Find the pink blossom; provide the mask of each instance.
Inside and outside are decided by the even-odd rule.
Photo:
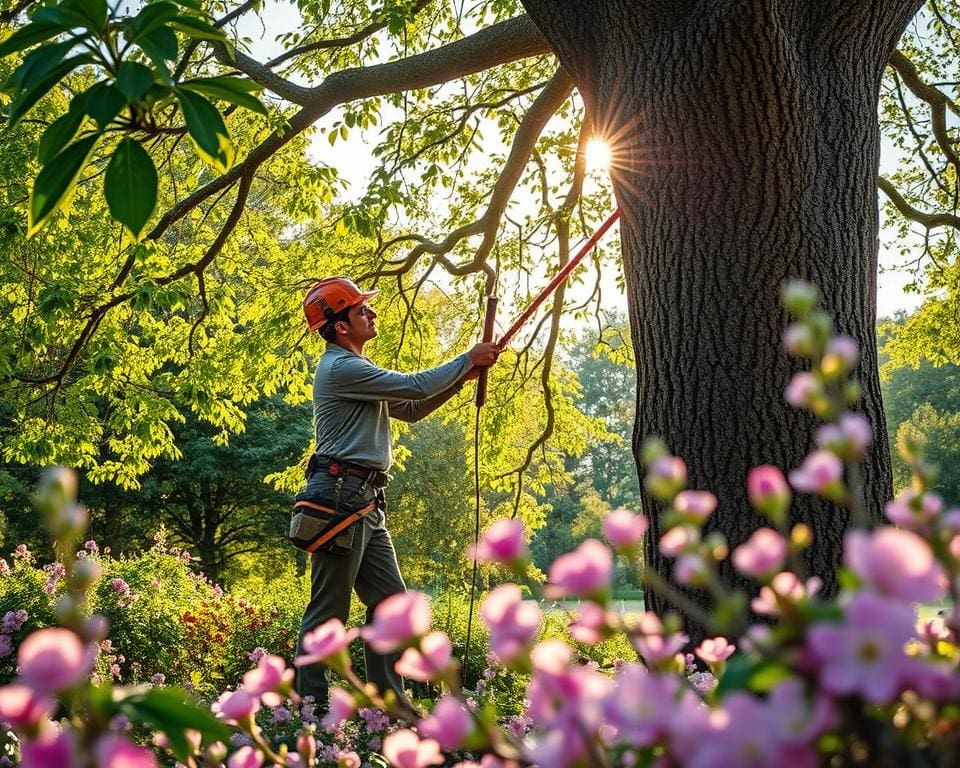
[[[705,638],[695,650],[696,655],[709,664],[715,664],[726,661],[736,650],[736,646],[732,644],[723,637]]]
[[[816,739],[826,731],[836,726],[839,717],[831,700],[819,693],[806,694],[804,682],[796,678],[788,678],[773,689],[768,699],[774,725],[781,742],[798,746],[814,744]]]
[[[622,741],[639,748],[647,747],[663,740],[668,735],[668,724],[674,714],[673,709],[679,693],[679,680],[673,676],[652,673],[639,664],[630,663],[626,665],[616,677],[614,686],[602,704],[604,716],[617,730],[617,741]]]
[[[829,451],[819,450],[808,455],[800,467],[790,472],[790,483],[797,491],[820,495],[826,498],[839,498],[843,490],[842,482],[843,464],[839,457]]]
[[[355,751],[348,751],[339,753],[337,760],[337,768],[361,768],[362,764],[361,758],[359,756]]]
[[[929,492],[921,494],[910,488],[906,488],[893,500],[887,503],[885,507],[885,513],[889,520],[899,526],[922,532],[927,530],[930,523],[942,513],[944,506],[943,499],[937,494]]]
[[[869,422],[865,416],[855,413],[844,413],[836,424],[825,424],[817,431],[817,442],[820,447],[831,451],[844,459],[853,460],[862,459],[872,441],[872,430]]]
[[[481,617],[490,631],[490,650],[502,663],[509,666],[524,654],[539,630],[542,619],[541,611],[535,601],[522,599],[520,587],[515,584],[509,583],[497,587],[489,593],[480,610]]]
[[[524,527],[521,520],[515,519],[499,519],[487,529],[475,548],[475,558],[482,562],[493,562],[500,563],[509,567],[525,560],[528,555],[528,549],[525,537]]]
[[[687,467],[681,458],[669,455],[661,455],[653,461],[648,469],[645,481],[645,485],[653,496],[659,501],[668,502],[672,500],[675,494],[685,486],[687,481]]]
[[[637,546],[648,528],[649,522],[643,514],[636,514],[625,508],[619,508],[613,510],[606,515],[603,522],[604,532],[606,537],[613,547],[619,551],[633,551]]]
[[[651,634],[636,636],[634,643],[636,648],[646,663],[651,666],[657,666],[673,659],[686,645],[689,641],[689,637],[683,633],[677,633],[672,635]]]
[[[943,598],[947,585],[947,576],[941,564],[936,560],[928,543],[914,532],[889,527],[884,527],[869,533],[862,530],[850,530],[844,537],[844,557],[846,565],[871,587],[883,595],[904,601],[935,602]]]
[[[717,497],[709,491],[695,490],[686,490],[677,494],[673,502],[674,509],[683,516],[695,522],[705,521],[714,511],[717,505]]]
[[[684,554],[679,557],[674,565],[674,577],[678,583],[690,586],[701,586],[709,582],[709,570],[705,560],[700,554]]]
[[[872,704],[888,704],[901,690],[907,663],[904,646],[912,637],[914,620],[912,606],[903,603],[890,601],[872,593],[855,593],[846,607],[843,623],[837,624],[815,624],[808,634],[808,646],[819,662],[817,670],[821,687],[827,692],[837,695],[859,694]]]
[[[262,753],[253,746],[247,745],[241,747],[228,758],[227,762],[228,768],[261,768],[264,761],[264,757]]]
[[[459,700],[452,696],[445,695],[438,700],[431,714],[419,723],[418,730],[425,737],[436,740],[442,750],[452,750],[458,748],[473,729],[473,717]]]
[[[573,552],[562,555],[553,562],[549,570],[549,580],[552,586],[552,596],[562,596],[571,595],[579,597],[604,599],[610,590],[613,570],[613,561],[610,549],[596,539],[587,539]]]
[[[53,710],[53,702],[27,685],[13,683],[0,688],[0,721],[5,722],[18,729],[29,729],[36,725],[43,719],[51,714]]]
[[[20,742],[20,768],[71,768],[79,763],[74,754],[74,743],[72,732],[48,730],[36,739],[25,739]]]
[[[266,706],[277,706],[283,701],[281,693],[287,693],[291,690],[294,677],[294,671],[287,668],[285,660],[277,655],[261,655],[256,668],[245,673],[243,677],[243,688],[252,695],[260,696]]]
[[[792,493],[784,475],[779,468],[771,465],[762,465],[753,468],[748,472],[747,481],[747,490],[749,501],[754,508],[775,522],[782,520],[790,504]]]
[[[768,586],[763,586],[758,595],[751,603],[751,607],[754,612],[764,615],[780,615],[782,611],[781,603],[794,604],[817,593],[821,585],[820,578],[812,577],[804,583],[792,572],[786,571],[773,576]]]
[[[568,630],[573,638],[580,642],[591,645],[596,643],[610,636],[612,632],[607,611],[602,607],[590,601],[584,601],[579,607],[577,618],[569,624]]]
[[[86,679],[91,670],[96,657],[96,646],[85,645],[75,633],[63,628],[52,627],[33,632],[21,644],[18,654],[18,662],[21,672],[20,677],[23,682],[41,693],[56,692],[73,687]]]
[[[929,659],[921,657],[908,657],[906,664],[905,679],[905,687],[914,691],[922,697],[938,703],[955,703],[960,697],[960,680],[951,664],[942,661],[938,659]]]
[[[356,703],[352,694],[348,691],[340,687],[335,686],[330,690],[329,705],[329,709],[322,721],[323,726],[329,729],[339,725],[352,716],[356,708]]]
[[[852,370],[855,366],[859,357],[859,344],[853,337],[846,335],[837,335],[828,340],[825,352],[825,356],[833,356],[837,358],[844,372]]]
[[[99,737],[94,747],[95,763],[98,768],[155,768],[158,764],[153,752],[147,748],[136,745],[123,735],[110,733]]]
[[[794,374],[787,386],[784,395],[786,402],[796,408],[808,407],[814,399],[822,395],[823,391],[822,385],[811,372],[802,371]]]
[[[441,631],[433,631],[421,639],[419,648],[407,648],[394,666],[398,674],[411,679],[423,682],[429,681],[441,676],[449,669],[452,656],[452,645],[446,634]]]
[[[294,662],[295,666],[303,666],[318,663],[328,663],[335,657],[342,657],[348,663],[345,651],[350,642],[359,635],[359,631],[353,628],[346,630],[342,622],[337,617],[327,621],[304,635],[302,645],[305,654],[296,658]]]
[[[746,542],[735,548],[731,556],[731,561],[736,569],[742,574],[757,578],[764,578],[770,576],[782,567],[787,555],[788,549],[787,543],[781,534],[770,528],[763,527],[755,531]]]
[[[659,542],[659,547],[662,554],[669,557],[675,557],[688,548],[699,543],[699,531],[689,526],[679,525],[671,528],[664,533]]]
[[[389,734],[383,739],[382,752],[391,765],[397,768],[423,768],[434,765],[442,765],[444,761],[437,741],[430,739],[420,739],[416,733],[409,729],[402,729]]]
[[[372,623],[361,630],[362,637],[372,649],[378,653],[390,653],[408,644],[429,631],[431,620],[431,610],[427,597],[419,592],[401,592],[388,597],[379,604],[374,611]]]
[[[764,768],[789,765],[793,768],[801,768],[801,764],[792,765],[780,760],[780,748],[772,722],[772,717],[765,703],[748,694],[737,691],[726,696],[722,706],[709,712],[709,729],[694,747],[695,753],[683,764],[692,768],[728,768],[733,765],[742,768]]]
[[[260,708],[260,703],[258,697],[243,689],[232,691],[225,691],[218,699],[214,706],[228,721],[238,723],[252,717]]]
[[[793,356],[812,358],[820,349],[820,344],[815,334],[809,324],[801,322],[789,324],[784,333],[783,340],[785,349]]]

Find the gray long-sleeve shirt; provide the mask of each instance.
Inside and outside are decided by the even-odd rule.
[[[379,368],[367,359],[333,343],[328,343],[324,354],[319,361],[314,378],[313,393],[317,454],[384,471],[389,470],[392,460],[390,417],[412,422],[424,418],[453,396],[457,390],[454,385],[471,367],[469,356],[465,353],[438,367],[410,374]]]

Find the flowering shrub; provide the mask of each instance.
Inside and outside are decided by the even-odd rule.
[[[960,578],[960,509],[950,509],[927,488],[932,473],[914,445],[906,447],[915,482],[885,508],[892,526],[851,529],[845,536],[840,595],[832,601],[818,597],[818,582],[799,571],[800,553],[813,544],[808,528],[787,523],[793,492],[817,494],[847,508],[855,522],[864,522],[857,468],[871,441],[869,426],[852,409],[859,391],[851,376],[858,358],[855,341],[834,335],[812,287],[791,284],[783,297],[795,321],[786,332],[786,349],[812,363],[786,386],[786,399],[823,419],[815,450],[786,476],[775,466],[756,467],[746,479],[749,502],[769,523],[728,554],[733,568],[756,583],[754,595],[731,594],[718,577],[719,562],[728,557],[727,541],[701,532],[718,502],[709,491],[687,488],[686,465],[656,440],[643,449],[647,488],[665,507],[661,551],[672,559],[675,581],[711,591],[719,608],[707,613],[650,572],[644,578],[714,633],[689,653],[680,617],[617,613],[610,598],[616,556],[634,563],[647,526],[643,516],[621,510],[610,513],[603,527],[610,546],[593,539],[553,562],[546,585],[528,581],[529,596],[516,584],[502,584],[485,597],[479,610],[497,666],[483,681],[508,673],[526,680],[525,711],[504,721],[485,694],[461,689],[461,671],[448,634],[433,627],[431,602],[418,592],[393,595],[377,607],[371,624],[357,631],[332,620],[308,633],[296,665],[324,663],[341,679],[319,724],[313,703],[299,701],[291,688],[292,672],[281,657],[259,650],[250,658],[258,664],[213,703],[214,718],[172,689],[111,688],[88,683],[98,652],[106,656],[104,618],[82,610],[88,588],[98,575],[88,561],[63,558],[63,591],[55,609],[65,628],[46,628],[24,638],[18,650],[19,675],[0,691],[0,716],[17,736],[23,766],[66,765],[77,752],[94,765],[156,765],[155,755],[132,741],[122,728],[130,721],[151,727],[160,743],[186,765],[360,766],[363,760],[405,768],[455,764],[463,768],[642,766],[698,768],[939,765],[960,765],[960,614],[956,609]],[[348,649],[358,635],[382,652],[401,651],[398,669],[415,683],[441,686],[443,693],[424,713],[360,681]],[[505,520],[492,526],[472,554],[526,580],[529,558],[522,526]],[[66,552],[84,522],[61,472],[44,494],[54,533]],[[560,638],[548,630],[537,597],[580,600]],[[577,651],[617,640],[631,653],[607,669]],[[945,615],[917,622],[917,601],[949,603]],[[769,622],[750,627],[730,605],[748,605]],[[59,726],[51,722],[56,699],[69,715]],[[128,600],[128,592],[108,582],[106,588]],[[132,596],[145,593],[127,581]]]

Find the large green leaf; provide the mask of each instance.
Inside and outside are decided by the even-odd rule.
[[[55,67],[37,82],[19,94],[9,107],[7,129],[11,128],[19,122],[40,99],[47,93],[67,74],[79,66],[90,63],[92,57],[88,54],[82,54],[70,58]]]
[[[67,31],[62,25],[48,22],[33,22],[17,30],[0,44],[0,58],[4,57],[46,40],[60,33]]]
[[[171,24],[173,28],[193,38],[221,42],[226,42],[226,37],[222,30],[199,18],[188,14],[184,14],[177,17]]]
[[[232,166],[234,150],[221,115],[206,98],[196,93],[183,89],[176,89],[175,92],[180,104],[190,134],[202,156],[218,170],[222,172]]]
[[[141,232],[152,214],[156,205],[157,197],[157,173],[152,159],[136,140],[127,137],[120,142],[109,163],[105,174],[104,189],[106,199],[113,218],[125,225],[135,239],[139,239]]]
[[[107,19],[107,7],[106,0],[65,0],[59,4],[43,6],[31,16],[33,22],[57,24],[66,30],[81,27],[88,29],[93,32],[100,32],[104,29]]]
[[[90,154],[101,134],[94,134],[77,141],[52,158],[41,170],[36,177],[30,198],[29,207],[28,237],[33,235],[62,204],[75,185],[78,177],[88,161]]]
[[[225,76],[220,77],[198,78],[180,83],[179,87],[205,94],[214,98],[229,102],[253,111],[266,115],[266,109],[259,99],[252,95],[250,91],[259,91],[262,87],[248,79]]]
[[[144,723],[161,731],[168,737],[172,751],[179,760],[185,763],[191,754],[189,745],[184,735],[185,730],[190,729],[200,732],[207,744],[216,741],[228,743],[232,732],[225,724],[217,720],[208,710],[187,702],[185,692],[176,688],[154,688],[144,693],[133,695],[123,700],[120,705],[121,710],[132,720]]]
[[[72,102],[70,109],[47,128],[41,138],[38,147],[38,160],[43,166],[67,145],[73,139],[80,127],[86,113],[82,107],[76,108]]]
[[[124,61],[118,69],[115,84],[117,88],[130,102],[140,101],[146,94],[154,82],[153,71],[148,67],[140,63],[132,61]]]
[[[58,65],[76,44],[75,37],[59,43],[50,43],[40,46],[27,54],[19,65],[4,84],[3,90],[14,93],[24,85],[34,82],[45,75],[53,68]]]
[[[96,121],[99,128],[103,129],[113,121],[127,103],[125,96],[116,86],[105,81],[100,81],[91,86],[87,91],[86,112]]]
[[[176,17],[179,13],[178,7],[174,4],[165,0],[146,4],[139,13],[124,21],[124,26],[127,31],[127,41],[131,43],[137,42],[140,37],[147,35]]]
[[[158,26],[146,34],[138,38],[137,43],[150,58],[171,61],[176,59],[178,51],[178,44],[174,31],[166,26]]]

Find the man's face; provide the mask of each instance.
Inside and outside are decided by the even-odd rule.
[[[364,343],[372,339],[378,334],[375,323],[376,313],[368,304],[364,303],[351,308],[348,312],[349,323],[343,323],[340,327],[346,329],[348,338],[362,345]]]

